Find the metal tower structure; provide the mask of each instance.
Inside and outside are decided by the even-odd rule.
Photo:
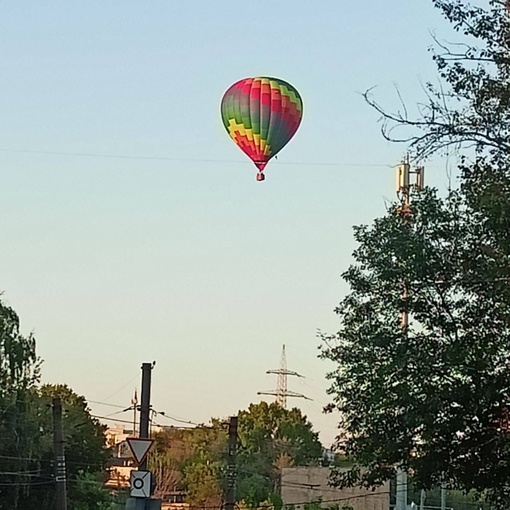
[[[137,412],[137,408],[138,402],[137,391],[135,387],[133,398],[131,400],[132,408],[134,413],[133,416],[133,432],[132,436],[136,438],[136,430]]]
[[[268,395],[275,396],[275,401],[280,404],[284,408],[286,408],[288,397],[301,398],[308,400],[312,400],[311,399],[302,394],[287,390],[287,380],[288,376],[293,376],[301,378],[305,377],[296,372],[287,369],[285,343],[282,348],[282,351],[280,363],[280,368],[268,370],[266,374],[276,374],[278,377],[276,390],[258,392],[257,395]]]
[[[410,163],[408,154],[396,170],[396,187],[397,195],[401,203],[399,207],[400,214],[409,222],[412,216],[411,205],[411,196],[413,191],[419,191],[423,189],[424,185],[424,174],[425,170],[423,166],[417,166],[413,169]],[[408,508],[407,501],[407,491],[408,487],[407,472],[401,466],[397,467],[396,492],[396,501],[395,510],[405,510]],[[409,294],[409,287],[407,281],[403,281],[403,288],[402,297],[404,306],[401,312],[401,328],[406,335],[409,324],[409,315],[405,303]],[[443,495],[443,487],[442,485],[441,498],[441,508],[444,510]]]

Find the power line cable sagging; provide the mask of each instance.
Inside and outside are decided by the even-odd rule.
[[[96,158],[139,160],[168,161],[179,162],[188,162],[192,163],[201,162],[205,163],[250,164],[249,161],[197,158],[181,158],[161,156],[135,155],[108,154],[104,153],[71,152],[61,151],[54,151],[15,149],[6,149],[0,148],[0,152],[4,153],[21,154],[27,154],[53,156],[83,157]],[[353,167],[393,168],[393,166],[388,164],[358,163],[344,163],[334,162],[330,163],[324,162],[285,162],[280,161],[272,163],[279,165],[306,166]]]

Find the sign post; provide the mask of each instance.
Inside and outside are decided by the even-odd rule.
[[[130,497],[126,503],[126,510],[161,510],[161,500],[151,498],[155,483],[152,473],[147,470],[147,455],[154,442],[149,436],[150,395],[151,385],[151,372],[155,363],[142,363],[142,385],[140,415],[140,437],[128,437],[126,441],[130,449],[139,470],[131,470],[130,483]]]

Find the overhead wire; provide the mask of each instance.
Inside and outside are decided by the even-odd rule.
[[[91,417],[108,421],[123,423],[132,425],[132,421],[125,420],[117,418],[112,418],[112,416],[131,410],[134,407],[125,408],[121,405],[98,401],[89,400],[88,403],[93,403],[99,405],[103,405],[119,409],[120,410],[108,415],[98,415],[90,413]],[[205,425],[173,416],[168,414],[164,411],[157,411],[153,410],[154,414],[162,416],[170,420],[187,425],[191,425],[195,427],[200,427]],[[288,481],[281,484],[284,486],[306,488],[312,490],[318,490],[313,484],[309,484],[297,482]],[[248,474],[254,474],[262,476],[266,478],[271,478],[252,471],[244,469],[239,470]],[[34,461],[40,461],[53,462],[52,460],[38,459],[25,458],[25,460]],[[67,461],[69,464],[80,465],[85,467],[89,465],[87,464]],[[20,457],[0,456],[0,458],[23,459]],[[175,427],[185,429],[194,428],[192,427]],[[153,424],[164,428],[164,426],[153,422]]]
[[[171,415],[165,411],[160,411],[154,409],[150,410],[157,416],[158,415],[175,422],[199,427],[205,425],[193,421]],[[88,402],[94,404],[107,406],[123,410],[115,413],[109,414],[104,416],[92,415],[91,416],[102,419],[106,419],[116,414],[120,414],[128,411],[133,409],[133,405],[126,407],[119,404],[115,404],[104,402],[92,400],[88,400]],[[127,422],[128,423],[133,423],[131,421]],[[116,420],[120,422],[123,420]]]
[[[124,406],[103,402],[91,400],[89,400],[86,402],[100,405],[107,406],[122,409],[126,407]]]
[[[111,418],[107,416],[93,415],[92,413],[90,416],[97,419],[102,419],[108,421],[123,423],[126,423],[132,425],[133,422],[131,421],[115,418]]]
[[[200,426],[203,424],[196,423],[189,420],[187,420],[175,417],[168,414],[164,411],[155,411],[156,415],[160,415],[168,419],[179,423],[188,424],[196,426]]]
[[[54,464],[55,460],[53,459],[49,459],[37,458],[37,459],[19,456],[12,456],[0,455],[0,459],[13,460],[22,460],[35,463],[39,463]],[[75,466],[79,468],[96,468],[98,465],[81,461],[77,461],[73,460],[66,456],[66,464],[69,465]]]
[[[245,160],[229,160],[205,158],[180,158],[164,156],[128,155],[99,153],[77,152],[54,151],[16,149],[8,149],[0,148],[0,152],[7,153],[31,154],[57,156],[87,157],[96,158],[121,159],[146,160],[184,162],[198,162],[217,163],[240,164],[250,164],[250,162]],[[313,162],[287,162],[276,160],[271,164],[276,165],[308,166],[312,165],[317,166],[342,167],[363,167],[386,168],[393,168],[398,165],[363,163]]]
[[[40,470],[29,470],[27,471],[22,471],[4,472],[0,472],[0,476],[25,476],[29,477],[33,476],[34,477],[38,477],[42,476],[40,472]]]
[[[110,398],[115,395],[116,395],[121,391],[135,380],[139,378],[140,376],[138,372],[136,376],[135,376],[116,390],[112,393],[110,394],[106,397],[101,400],[105,401],[108,400]]]
[[[53,484],[56,482],[53,480],[49,480],[47,481],[26,481],[28,482],[21,481],[8,483],[0,482],[0,486],[8,487],[11,486],[23,486],[44,485],[48,485]]]

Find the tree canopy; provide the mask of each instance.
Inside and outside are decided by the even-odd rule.
[[[13,309],[0,302],[0,436],[2,440],[0,444],[0,509],[11,510],[30,508],[49,510],[55,508],[53,430],[51,405],[53,397],[60,397],[63,405],[63,424],[66,452],[69,505],[83,510],[101,510],[108,507],[111,497],[102,489],[108,453],[105,443],[104,426],[91,416],[85,398],[78,395],[65,385],[39,385],[40,362],[36,354],[35,339],[32,335],[24,336],[20,333],[20,319]]]
[[[271,500],[275,501],[276,496],[279,492],[281,471],[285,467],[298,466],[317,465],[322,455],[322,447],[318,438],[318,433],[314,432],[311,424],[298,408],[286,409],[277,403],[269,404],[263,401],[257,404],[251,404],[248,409],[239,413],[239,433],[240,445],[238,451],[238,499],[244,501],[250,508],[255,508],[264,501]]]
[[[504,1],[492,0],[475,7],[460,0],[433,0],[434,5],[447,17],[461,37],[453,46],[436,39],[435,57],[441,82],[439,86],[427,85],[428,94],[417,118],[410,118],[406,110],[390,114],[367,93],[367,101],[383,115],[383,132],[388,139],[405,142],[416,158],[440,153],[446,147],[455,150],[460,162],[458,186],[442,194],[430,189],[413,193],[410,214],[403,217],[399,202],[392,204],[385,215],[370,225],[355,228],[357,247],[352,265],[343,275],[351,290],[336,309],[341,324],[337,334],[324,335],[322,356],[335,362],[337,368],[330,373],[332,402],[330,409],[339,411],[340,420],[337,448],[343,449],[355,464],[351,472],[337,478],[337,483],[375,485],[393,476],[397,464],[409,470],[418,487],[429,488],[441,482],[466,491],[474,490],[496,506],[505,507],[510,501],[509,453],[510,335],[510,188],[509,134],[510,98],[510,19]],[[401,312],[409,313],[409,325],[402,329]]]
[[[501,277],[510,278],[508,266],[502,266],[489,255],[491,244],[484,230],[457,192],[452,191],[446,199],[439,199],[435,191],[427,190],[414,198],[411,221],[404,219],[396,205],[370,227],[357,228],[354,235],[360,246],[354,254],[355,262],[343,276],[352,290],[337,308],[342,327],[336,335],[325,338],[324,356],[336,362],[340,369],[330,374],[335,406],[340,413],[342,434],[338,444],[366,470],[350,473],[371,486],[393,475],[395,465],[401,464],[412,471],[416,480],[426,488],[447,479],[456,486],[481,492],[489,486],[498,487],[507,466],[501,463],[503,451],[510,453],[510,437],[502,427],[508,416],[510,341],[510,297],[507,283]],[[409,327],[402,329],[400,315],[404,309],[410,316]],[[408,293],[406,298],[403,293],[404,284]]]
[[[20,333],[20,324],[19,317],[13,309],[0,301],[0,438],[0,458],[1,472],[6,473],[1,478],[7,481],[0,487],[0,508],[10,509],[17,508],[20,500],[27,494],[32,483],[32,473],[28,468],[37,448],[38,427],[33,419],[36,415],[33,404],[33,393],[38,382],[40,364],[35,351],[35,340],[32,335],[24,336]]]
[[[275,403],[260,402],[251,406],[238,414],[238,428],[239,444],[237,452],[237,489],[236,500],[251,508],[256,508],[264,501],[278,502],[281,471],[282,467],[316,465],[322,457],[322,449],[318,436],[305,416],[297,408],[288,410]],[[165,429],[156,435],[156,443],[148,463],[157,475],[158,484],[157,493],[162,497],[175,491],[185,491],[188,503],[193,507],[220,506],[227,481],[228,448],[227,421],[213,419],[210,425],[187,429]]]

